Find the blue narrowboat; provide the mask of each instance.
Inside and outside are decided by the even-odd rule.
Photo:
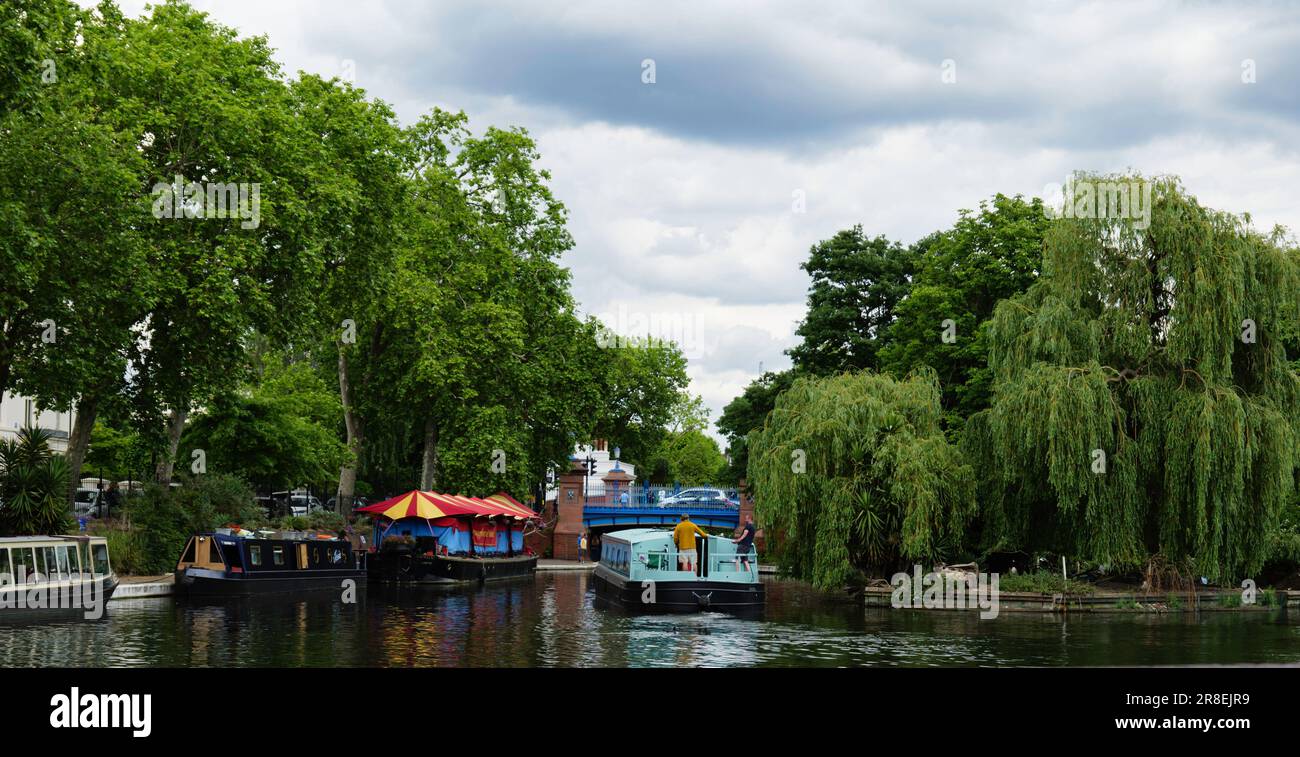
[[[704,611],[716,611],[743,614],[761,612],[765,602],[765,590],[759,576],[757,560],[751,549],[748,555],[748,565],[740,559],[730,538],[711,536],[697,540],[698,555],[692,571],[679,561],[671,530],[640,528],[612,532],[602,535],[600,560],[593,572],[597,603],[628,611],[677,613]]]
[[[175,587],[178,594],[197,596],[217,596],[319,590],[340,590],[344,579],[363,579],[366,575],[365,554],[352,551],[350,542],[340,539],[298,538],[249,538],[218,533],[201,533],[191,537],[182,552],[175,571]]]

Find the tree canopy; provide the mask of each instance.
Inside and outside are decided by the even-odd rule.
[[[975,512],[974,472],[942,434],[939,384],[933,371],[926,370],[903,380],[867,371],[822,378],[800,378],[780,396],[763,429],[749,436],[749,473],[755,486],[755,510],[760,522],[781,535],[785,568],[825,588],[841,587],[859,569],[892,569],[906,560],[931,560],[953,553],[960,545],[966,525]]]
[[[986,541],[995,546],[1049,549],[1102,563],[1134,565],[1155,557],[1219,580],[1256,574],[1296,482],[1300,383],[1285,353],[1300,324],[1300,262],[1278,232],[1266,236],[1250,228],[1247,218],[1203,207],[1174,179],[1127,176],[1080,176],[1095,186],[1140,186],[1150,191],[1149,219],[1079,215],[1054,219],[1046,241],[1042,278],[1025,293],[999,304],[989,330],[989,365],[993,373],[993,406],[971,417],[965,447],[984,475],[981,485]]]

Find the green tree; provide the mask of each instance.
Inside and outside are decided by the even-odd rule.
[[[675,344],[654,341],[634,342],[630,345],[611,342],[606,333],[600,337],[607,357],[601,381],[601,409],[594,433],[596,438],[607,439],[611,446],[621,447],[621,459],[645,469],[655,450],[665,437],[676,410],[680,409],[681,393],[690,382],[686,372],[686,359]]]
[[[1284,507],[1292,496],[1297,465],[1300,382],[1285,356],[1300,323],[1300,277],[1295,250],[1284,247],[1280,230],[1266,236],[1251,229],[1246,219],[1202,207],[1173,179],[1081,175],[1077,179],[1090,190],[1076,198],[1078,213],[1054,221],[1046,237],[1042,277],[1028,291],[998,305],[989,330],[989,363],[994,375],[992,406],[972,417],[963,441],[969,458],[984,475],[981,486],[986,542],[989,547],[1056,551],[1085,560],[1133,566],[1152,559],[1213,578],[1234,579],[1259,571]],[[1106,202],[1133,187],[1130,217],[1094,212],[1093,198]]]
[[[309,214],[311,239],[320,247],[322,262],[313,296],[307,298],[293,320],[303,327],[302,344],[334,365],[347,452],[338,472],[338,508],[347,510],[356,491],[358,468],[364,463],[369,430],[367,422],[375,366],[381,366],[394,339],[386,321],[391,303],[388,296],[399,274],[398,251],[404,237],[411,208],[408,176],[413,156],[390,108],[382,102],[367,101],[365,93],[342,82],[304,74],[288,88],[295,120],[313,145],[299,155],[303,173],[311,177],[303,190],[302,212]]]
[[[719,484],[715,477],[726,467],[726,461],[716,441],[701,430],[695,429],[670,432],[657,450],[656,457],[662,457],[666,462],[668,476],[669,480],[687,485],[710,483]]]
[[[264,492],[308,484],[320,490],[332,480],[346,456],[346,449],[338,437],[337,426],[341,413],[338,397],[326,384],[323,378],[305,362],[292,362],[285,364],[272,364],[251,391],[223,395],[195,417],[185,430],[180,447],[183,461],[191,459],[193,450],[202,450],[208,473],[233,474]]]
[[[985,327],[999,301],[1025,291],[1037,277],[1042,257],[1043,238],[1049,223],[1041,201],[999,195],[981,204],[978,212],[963,210],[954,228],[930,235],[912,247],[917,269],[907,296],[894,309],[895,320],[888,326],[888,341],[879,351],[880,368],[901,377],[923,365],[934,369],[939,376],[949,431],[959,430],[968,416],[989,406],[991,373],[988,367]],[[944,339],[945,327],[951,325],[951,339]]]
[[[859,224],[811,247],[808,261],[800,265],[812,278],[808,299],[808,312],[795,332],[804,340],[788,351],[797,369],[813,375],[830,375],[836,372],[878,367],[877,353],[886,342],[895,308],[908,292],[915,262],[912,250],[881,236],[867,238]]]
[[[900,567],[902,560],[931,560],[955,553],[975,510],[974,473],[942,433],[939,384],[932,371],[902,380],[866,371],[819,379],[799,378],[778,400],[763,429],[750,435],[749,473],[753,482],[758,521],[781,535],[781,559],[787,570],[824,588],[839,588],[858,570]]]
[[[65,64],[75,55],[77,23],[86,16],[73,3],[62,0],[10,0],[0,6],[0,114],[30,107],[42,97],[40,91],[44,86],[58,81],[61,65]]]
[[[141,20],[120,20],[95,43],[106,48],[98,72],[104,83],[98,94],[107,118],[135,135],[145,168],[138,194],[153,216],[139,225],[157,278],[150,307],[135,326],[140,335],[131,348],[131,387],[140,423],[160,450],[155,476],[162,483],[170,482],[175,454],[189,412],[238,386],[247,374],[247,341],[255,331],[279,339],[296,329],[293,314],[312,301],[310,292],[323,263],[312,226],[320,213],[306,202],[306,190],[318,177],[311,155],[319,146],[295,116],[287,88],[264,38],[243,39],[180,1],[157,5]],[[177,71],[184,71],[185,86],[176,86]],[[229,189],[240,187],[233,200]]]
[[[0,108],[0,220],[8,232],[0,238],[0,391],[14,387],[42,406],[64,411],[77,404],[77,420],[69,444],[70,478],[75,486],[101,399],[122,387],[127,350],[136,337],[130,330],[150,305],[152,273],[139,237],[149,207],[141,192],[145,164],[137,147],[141,134],[122,120],[101,73],[119,51],[111,42],[119,32],[118,17],[110,6],[100,15],[72,10],[60,2],[23,3],[0,10],[0,15],[19,9],[24,17],[16,30],[5,27],[0,36],[11,41],[14,31],[31,41],[54,37],[44,50],[45,61],[21,60],[23,71],[43,65],[39,81],[12,112]]]
[[[723,408],[723,412],[717,423],[718,428],[727,440],[729,460],[729,471],[728,478],[736,482],[747,477],[748,459],[748,436],[750,432],[760,429],[775,406],[777,397],[791,386],[798,374],[794,369],[778,372],[767,371],[749,384],[741,395],[735,398]],[[748,479],[747,484],[752,486],[753,481]]]

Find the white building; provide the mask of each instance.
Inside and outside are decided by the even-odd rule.
[[[74,412],[58,412],[38,409],[34,401],[26,397],[5,393],[0,398],[0,439],[7,440],[16,438],[21,429],[28,426],[44,429],[51,435],[50,446],[55,453],[66,453],[70,435],[75,418]]]
[[[600,496],[604,494],[604,484],[603,477],[617,467],[635,479],[635,466],[614,459],[605,440],[596,440],[593,446],[576,445],[574,455],[581,464],[590,457],[594,462],[594,470],[587,478],[587,496]],[[548,486],[546,497],[549,501],[557,496],[557,489]]]

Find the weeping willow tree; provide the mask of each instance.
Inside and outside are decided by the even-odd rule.
[[[840,587],[856,570],[900,566],[904,560],[930,560],[955,550],[974,511],[974,473],[945,438],[941,425],[940,389],[934,372],[926,369],[903,380],[864,371],[821,379],[801,378],[779,397],[763,428],[749,434],[749,477],[754,487],[756,515],[766,528],[782,533],[782,560],[787,570],[824,588]]]
[[[1266,236],[1251,229],[1250,219],[1201,207],[1175,179],[1077,176],[1072,217],[1057,217],[1045,238],[1042,277],[1026,292],[998,305],[987,334],[995,389],[991,408],[970,417],[962,442],[964,455],[980,470],[979,493],[986,546],[1058,552],[1086,560],[1137,567],[1154,561],[1225,581],[1255,574],[1261,567],[1296,479],[1300,413],[1300,384],[1285,354],[1300,323],[1300,266],[1279,229]]]

